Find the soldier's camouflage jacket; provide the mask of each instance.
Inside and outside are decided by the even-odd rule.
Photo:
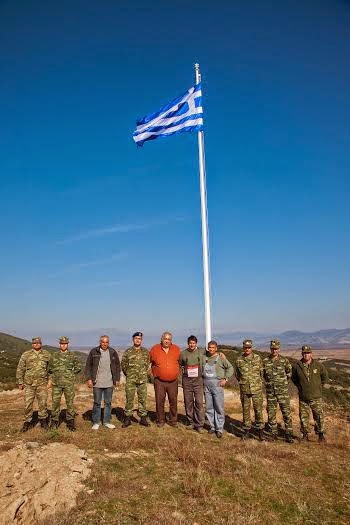
[[[263,359],[264,373],[264,377],[266,384],[266,393],[285,393],[288,389],[288,381],[291,377],[292,373],[292,365],[286,357],[280,356],[273,358],[269,356]]]
[[[80,372],[82,368],[81,364],[77,356],[68,350],[69,351],[63,352],[59,351],[59,352],[52,354],[49,364],[49,369],[50,379],[53,385],[58,386],[63,386],[74,383],[76,374]]]
[[[245,357],[243,354],[237,358],[235,367],[237,379],[240,385],[240,389],[242,394],[262,394],[263,363],[261,358],[258,354],[252,353],[250,357]]]
[[[48,383],[48,373],[50,357],[50,353],[45,350],[36,351],[32,349],[23,353],[19,361],[16,374],[16,380],[19,385],[29,385],[36,386]]]
[[[149,352],[146,348],[142,347],[139,350],[134,347],[129,347],[124,353],[122,357],[121,364],[121,368],[128,381],[143,382],[147,382],[148,378],[147,372],[149,368],[150,364],[150,356]]]

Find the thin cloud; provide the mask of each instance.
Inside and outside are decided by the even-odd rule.
[[[90,261],[86,261],[79,263],[75,263],[55,273],[50,275],[50,277],[55,277],[79,270],[85,268],[98,266],[107,264],[111,262],[125,258],[128,255],[125,253],[120,253],[118,254],[114,254],[106,258],[101,259],[97,259]]]
[[[160,221],[155,221],[139,224],[117,224],[101,228],[88,230],[55,242],[56,245],[62,245],[71,243],[92,238],[97,237],[108,235],[116,233],[127,233],[135,231],[144,230],[149,229],[153,227],[158,226],[169,224],[169,222],[182,222],[186,220],[185,217],[177,217],[172,219]]]
[[[89,230],[56,242],[55,245],[60,245],[67,244],[82,240],[88,239],[94,237],[98,237],[110,234],[117,233],[127,233],[133,231],[142,230],[146,229],[151,226],[148,224],[140,224],[138,225],[134,224],[130,224],[124,225],[118,224],[116,225],[109,226],[102,228]]]

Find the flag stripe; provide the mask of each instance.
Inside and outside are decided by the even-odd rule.
[[[144,127],[139,131],[135,131],[134,135],[135,137],[146,131],[152,132],[153,131],[160,131],[165,128],[172,128],[173,126],[177,126],[186,122],[189,120],[197,119],[200,120],[201,118],[203,124],[202,112],[198,112],[189,114],[184,117],[174,117],[170,119],[164,119],[158,122],[157,125],[148,125]]]
[[[202,129],[203,125],[203,119],[194,119],[186,122],[185,127],[183,124],[169,128],[167,130],[161,129],[157,131],[147,131],[133,138],[136,142],[149,140],[152,135],[155,139],[159,136],[167,136],[184,131],[193,131],[195,127],[198,130]]]

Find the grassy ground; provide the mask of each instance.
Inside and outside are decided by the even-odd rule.
[[[45,525],[114,524],[159,524],[163,525],[198,524],[311,524],[350,524],[350,469],[349,462],[350,440],[350,422],[339,412],[327,411],[327,444],[319,445],[314,438],[310,443],[302,444],[297,442],[291,445],[284,442],[282,437],[278,443],[262,442],[252,439],[243,443],[239,438],[241,415],[237,391],[226,391],[227,432],[222,440],[207,434],[202,435],[184,428],[183,403],[179,402],[180,422],[176,429],[166,426],[159,430],[154,424],[148,429],[135,424],[122,430],[120,419],[125,398],[122,391],[116,393],[113,404],[117,407],[112,421],[118,426],[116,430],[101,429],[96,432],[90,431],[89,413],[92,403],[91,394],[85,386],[79,386],[76,399],[80,414],[77,419],[78,431],[73,434],[67,431],[63,423],[58,430],[45,433],[36,428],[25,434],[20,434],[22,410],[22,396],[18,391],[0,394],[1,423],[0,428],[1,450],[5,451],[22,440],[28,441],[74,443],[87,451],[94,461],[91,476],[87,484],[88,491],[81,494],[76,508],[67,515],[52,517]],[[150,384],[149,403],[152,418],[154,414],[154,397]],[[293,400],[294,424],[297,432],[297,402]]]

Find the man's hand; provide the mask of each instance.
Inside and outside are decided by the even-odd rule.
[[[219,386],[224,387],[226,384],[227,383],[227,379],[223,378],[225,379],[221,379],[219,382]]]
[[[51,389],[52,387],[52,382],[50,381],[48,381],[47,385],[47,389]]]
[[[87,382],[87,386],[90,388],[93,388],[93,382],[90,378]]]
[[[22,390],[24,389],[24,385],[23,384],[19,384],[18,387],[21,391]]]
[[[120,383],[121,382],[116,382],[114,386],[114,389],[117,390],[118,390]]]

